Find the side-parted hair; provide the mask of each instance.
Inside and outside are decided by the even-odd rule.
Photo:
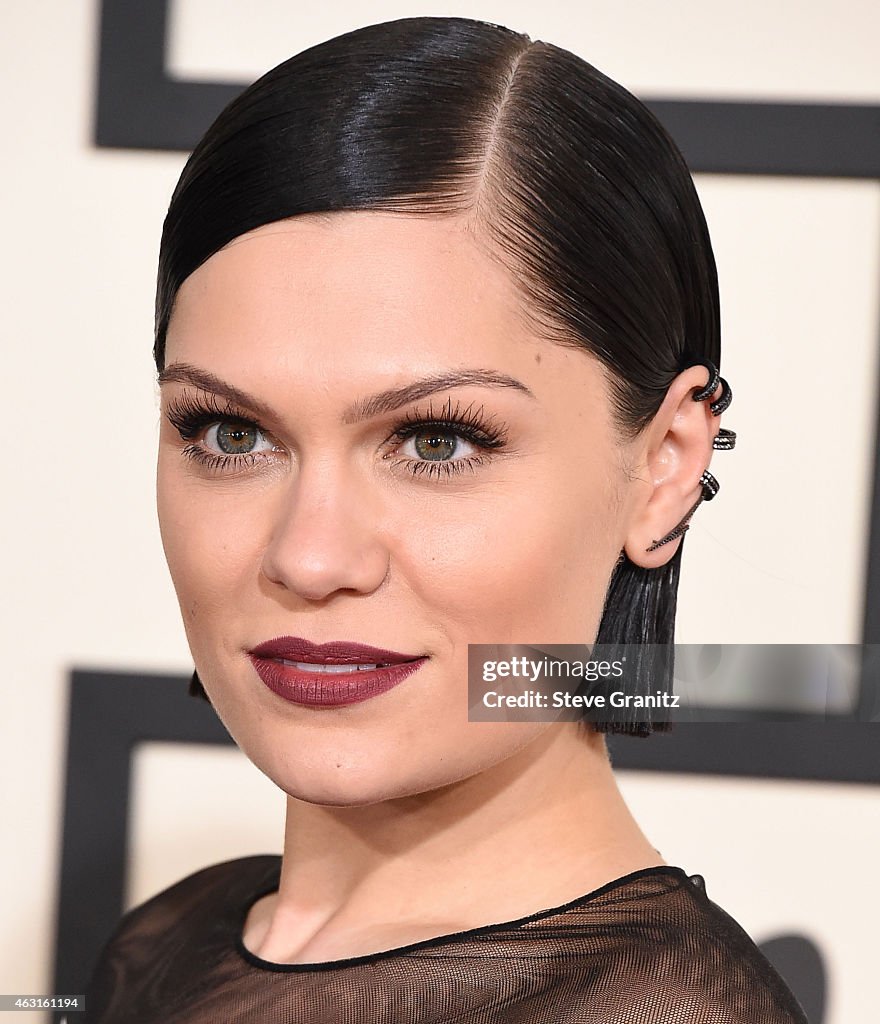
[[[592,353],[604,367],[618,437],[634,439],[654,418],[675,376],[704,357],[720,367],[720,320],[717,272],[705,218],[690,173],[676,145],[651,111],[633,95],[572,52],[492,23],[457,17],[415,17],[364,27],[308,48],[263,75],[224,109],[197,145],[181,173],[164,223],[159,256],[154,355],[158,371],[164,368],[166,335],[177,291],[187,277],[232,239],[268,223],[310,212],[377,210],[429,215],[467,215],[484,250],[506,268],[519,288],[526,316],[537,337]],[[609,582],[597,644],[672,644],[683,539],[665,565],[645,570],[621,555]],[[639,720],[593,725],[600,731],[642,735],[668,727],[638,711]],[[671,690],[672,658],[668,678],[654,680],[658,689]],[[196,675],[190,692],[207,697]]]

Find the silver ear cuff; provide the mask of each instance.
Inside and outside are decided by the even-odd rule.
[[[733,394],[729,384],[719,373],[713,362],[708,359],[699,359],[692,365],[703,365],[709,370],[709,380],[705,386],[694,393],[692,397],[696,401],[710,400],[721,383],[723,394],[716,400],[711,402],[710,409],[716,417],[726,410],[732,401]],[[689,527],[691,518],[701,502],[712,500],[721,488],[716,478],[706,468],[700,477],[701,495],[676,527],[662,538],[654,541],[646,551],[650,552],[667,543],[683,535]],[[712,445],[714,450],[733,450],[736,442],[736,432],[722,427],[713,439]]]

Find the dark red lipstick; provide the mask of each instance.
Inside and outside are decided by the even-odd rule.
[[[363,701],[387,691],[402,682],[427,660],[426,656],[407,654],[353,642],[335,641],[317,645],[303,638],[283,636],[259,645],[248,653],[256,671],[266,686],[280,697],[297,704],[320,707],[342,706]]]

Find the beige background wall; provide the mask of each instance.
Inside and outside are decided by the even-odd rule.
[[[4,452],[2,646],[4,661],[0,723],[0,992],[48,992],[58,856],[67,673],[73,666],[188,673],[191,664],[159,541],[153,498],[157,408],[150,349],[155,263],[162,218],[185,155],[95,149],[91,143],[97,48],[98,0],[6,0],[0,12],[0,94],[3,106],[2,241]],[[735,453],[717,452],[712,466],[723,490],[694,520],[683,568],[678,639],[684,642],[857,642],[860,638],[870,474],[873,465],[880,285],[880,185],[876,182],[703,176],[696,179],[716,248],[722,287],[724,372],[737,397],[722,421],[740,435]],[[872,0],[737,0],[484,2],[300,5],[278,0],[176,0],[170,42],[172,71],[182,77],[247,81],[307,45],[360,25],[416,14],[460,14],[497,21],[573,50],[639,95],[880,102],[880,7]],[[815,877],[831,865],[870,878],[880,846],[880,809],[853,788],[744,783],[627,776],[623,787],[667,858],[706,875],[710,893],[758,938],[786,926],[835,928],[831,1024],[866,1024],[871,1018],[856,996],[874,966],[869,960],[880,898],[869,885],[856,905],[833,905]],[[137,755],[130,905],[204,864],[242,853],[280,850],[283,803],[277,791],[235,751],[173,749],[152,743]],[[741,823],[733,862],[707,822],[729,812]],[[803,843],[790,841],[774,827],[782,820],[808,832]],[[821,807],[841,828],[816,827]]]

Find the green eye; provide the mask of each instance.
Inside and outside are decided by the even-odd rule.
[[[258,443],[260,432],[255,426],[231,421],[219,422],[216,428],[216,438],[217,444],[221,451],[230,455],[252,453]]]
[[[439,431],[435,428],[430,430],[424,430],[413,436],[414,448],[420,458],[433,461],[438,461],[451,458],[458,446],[456,436],[452,431]]]

